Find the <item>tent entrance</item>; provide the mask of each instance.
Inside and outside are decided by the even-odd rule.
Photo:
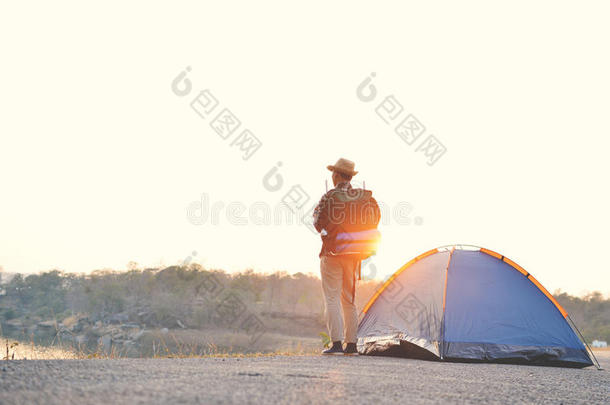
[[[400,334],[398,335],[372,339],[361,339],[359,343],[359,352],[366,355],[400,357],[424,360],[440,360],[440,357],[437,356],[432,352],[404,338],[410,339]]]

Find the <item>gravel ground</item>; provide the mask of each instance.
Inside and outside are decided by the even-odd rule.
[[[401,402],[412,403],[610,403],[610,373],[593,368],[577,369],[489,364],[453,364],[396,358],[331,356],[274,356],[248,358],[75,360],[33,360],[2,362],[0,366],[0,404],[125,404],[148,403],[158,404],[183,403],[389,403]],[[599,352],[598,357],[603,367],[610,368],[610,352]]]

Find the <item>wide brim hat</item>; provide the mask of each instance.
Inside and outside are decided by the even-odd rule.
[[[327,169],[334,172],[334,171],[348,175],[353,176],[357,174],[358,172],[354,170],[355,166],[354,162],[344,158],[340,158],[334,165],[327,165]]]

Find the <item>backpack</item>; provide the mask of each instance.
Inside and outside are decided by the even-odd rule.
[[[353,255],[361,261],[376,253],[377,247],[380,237],[380,233],[377,229],[380,218],[380,212],[379,207],[371,191],[358,188],[346,189],[335,189],[330,191],[328,197],[328,215],[329,223],[326,228],[328,233],[327,238],[330,243],[332,253],[336,255]]]

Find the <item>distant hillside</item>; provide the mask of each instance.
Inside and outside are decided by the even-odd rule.
[[[205,269],[197,264],[156,269],[117,271],[96,271],[88,275],[71,274],[54,271],[33,275],[14,275],[0,287],[0,323],[3,333],[27,339],[46,336],[51,343],[60,338],[85,345],[118,345],[126,349],[141,347],[141,342],[146,340],[146,330],[191,330],[212,331],[225,330],[244,334],[246,340],[234,344],[248,351],[248,344],[254,345],[261,334],[319,339],[319,333],[325,331],[321,285],[317,275],[299,273],[292,275],[284,273],[262,274],[248,271],[231,275],[221,270]],[[583,297],[575,297],[558,291],[555,296],[569,313],[589,343],[594,339],[610,341],[610,299],[604,299],[600,293],[593,293]],[[381,283],[377,281],[359,281],[356,304],[361,309]]]
[[[554,296],[568,313],[586,339],[589,344],[595,339],[604,340],[610,343],[610,299],[604,299],[603,295],[599,292],[594,292],[582,297],[575,297],[560,291],[555,291]]]
[[[88,275],[69,274],[54,270],[34,275],[15,275],[0,288],[0,324],[3,334],[26,341],[33,340],[42,344],[62,342],[94,350],[99,346],[104,346],[106,351],[118,348],[129,355],[149,355],[158,350],[158,344],[179,346],[188,343],[198,347],[224,345],[223,349],[237,351],[273,351],[280,346],[293,348],[306,342],[320,346],[320,332],[325,331],[322,294],[319,278],[311,274],[261,274],[250,271],[231,275],[221,270],[207,270],[196,264],[186,266],[175,266],[159,269],[116,271],[96,271]],[[373,293],[378,282],[360,282],[358,287],[357,305],[361,308]],[[183,341],[172,342],[178,338]]]

